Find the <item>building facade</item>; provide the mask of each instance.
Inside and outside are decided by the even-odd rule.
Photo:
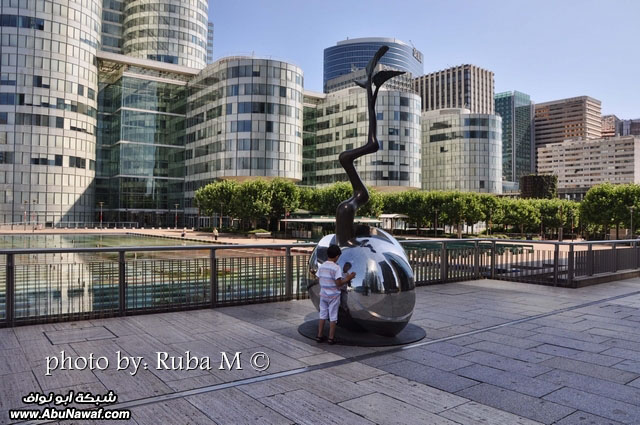
[[[122,35],[122,53],[132,57],[147,59],[199,69],[206,67],[207,53],[208,21],[208,0],[191,0],[187,2],[179,0],[131,0],[125,2]]]
[[[188,83],[189,93],[187,114],[185,164],[186,168],[185,195],[186,215],[192,219],[199,213],[193,203],[196,190],[205,185],[219,179],[230,179],[241,181],[258,178],[283,178],[298,182],[302,180],[303,73],[299,67],[284,62],[246,57],[229,57],[217,61],[205,69]]]
[[[328,92],[328,81],[364,68],[382,45],[389,45],[389,51],[380,59],[379,63],[390,68],[410,73],[414,77],[423,74],[423,54],[412,46],[400,40],[393,38],[359,38],[340,41],[335,45],[324,50],[323,92]]]
[[[207,65],[208,65],[214,62],[213,56],[214,34],[214,23],[212,22],[208,22],[207,37]]]
[[[459,191],[502,194],[502,125],[500,116],[491,114],[473,114],[467,109],[446,109],[422,113],[422,148],[423,152],[422,181],[422,190],[455,190]]]
[[[494,102],[494,73],[470,64],[465,64],[420,76],[414,79],[415,89],[422,99],[422,111],[429,111],[441,109],[458,108],[470,109],[471,113],[484,114],[493,114],[495,109]]]
[[[122,53],[122,40],[124,16],[124,9],[125,1],[121,0],[103,0],[102,20],[101,29],[101,50],[114,53]]]
[[[558,192],[561,197],[580,200],[592,186],[603,183],[621,184],[626,183],[640,183],[640,138],[633,136],[621,136],[607,139],[602,138],[589,140],[567,140],[563,142],[548,144],[537,147],[537,166],[539,174],[552,174],[558,176]]]
[[[535,146],[561,142],[565,140],[578,138],[587,139],[597,139],[601,137],[602,124],[601,111],[601,101],[587,96],[583,96],[535,104]]]
[[[604,138],[609,138],[619,136],[620,125],[621,121],[617,116],[613,115],[602,116],[602,120],[601,137]]]
[[[305,140],[305,162],[307,166],[303,182],[310,185],[324,186],[340,181],[348,181],[347,175],[337,159],[341,152],[367,144],[368,128],[368,119],[366,91],[360,88],[351,88],[320,96],[307,92],[305,99],[305,127],[310,131]],[[358,160],[357,168],[360,176],[365,184],[381,191],[393,191],[420,188],[421,151],[420,138],[420,100],[414,93],[383,89],[379,92],[376,106],[378,135],[380,149],[374,154],[368,155]]]
[[[621,120],[618,124],[618,134],[621,136],[625,136],[629,135],[640,136],[640,119],[630,119],[628,120]]]
[[[535,172],[534,122],[534,106],[528,95],[517,91],[512,91],[495,94],[495,112],[502,117],[502,159],[503,181],[519,182],[520,177]]]
[[[0,218],[5,223],[27,221],[44,225],[65,221],[70,223],[91,221],[94,205],[94,185],[96,150],[95,141],[98,81],[95,65],[97,49],[99,44],[102,7],[102,0],[71,0],[63,2],[3,2],[0,30],[2,40],[0,70]]]

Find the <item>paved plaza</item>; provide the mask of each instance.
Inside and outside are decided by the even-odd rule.
[[[64,394],[71,390],[105,394],[112,389],[118,396],[117,404],[107,408],[129,408],[136,424],[389,424],[640,424],[640,278],[577,289],[565,289],[501,281],[483,280],[417,288],[417,303],[412,322],[426,329],[428,339],[400,348],[367,348],[320,344],[300,336],[296,329],[301,322],[317,317],[309,300],[40,325],[0,329],[0,423],[10,423],[8,409],[27,408],[21,398],[31,392]],[[103,370],[56,370],[46,377],[46,356],[59,356],[61,351],[73,358],[106,356],[110,366]],[[211,370],[168,370],[156,367],[158,352],[184,360],[186,350],[194,357],[211,359]],[[143,357],[149,368],[117,370],[117,354]],[[230,356],[239,351],[242,369],[220,370],[221,351]],[[270,368],[261,372],[254,370],[249,356],[260,351],[269,356]]]

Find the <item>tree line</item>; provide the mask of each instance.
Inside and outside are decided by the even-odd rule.
[[[631,212],[637,220],[640,208],[629,208],[636,205],[640,207],[640,185],[631,184],[621,185],[603,184],[590,189],[582,202],[557,199],[515,199],[499,197],[495,195],[453,191],[428,191],[414,190],[387,194],[370,189],[370,202],[358,211],[359,216],[379,217],[383,213],[397,213],[407,215],[410,223],[414,224],[418,233],[421,229],[440,227],[444,225],[453,226],[461,238],[463,224],[473,228],[478,222],[485,222],[490,232],[502,232],[543,234],[547,233],[558,234],[561,230],[574,231],[580,228],[592,235],[606,233],[609,228],[628,228]],[[352,195],[350,183],[342,182],[323,188],[300,187],[285,179],[252,180],[242,183],[226,180],[213,183],[196,190],[195,203],[202,215],[215,216],[228,216],[241,219],[244,228],[266,224],[271,229],[275,229],[279,220],[299,209],[307,210],[315,214],[334,216],[338,205]]]

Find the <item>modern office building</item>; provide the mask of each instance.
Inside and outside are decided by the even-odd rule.
[[[305,128],[308,132],[305,137],[304,159],[306,168],[303,184],[328,185],[338,181],[349,181],[337,158],[341,152],[366,144],[368,133],[368,119],[366,91],[358,87],[345,89],[327,94],[305,93]],[[378,136],[380,148],[378,152],[366,156],[357,161],[357,169],[364,183],[381,191],[393,191],[420,188],[421,147],[420,143],[420,100],[415,93],[382,89],[379,93],[376,107]]]
[[[617,116],[613,115],[607,115],[603,116],[602,115],[602,119],[601,138],[608,138],[615,137],[619,135],[619,131],[621,120]]]
[[[627,120],[621,120],[618,124],[618,134],[621,136],[625,136],[629,135],[640,136],[640,119],[629,119]]]
[[[103,0],[102,5],[101,42],[101,50],[114,53],[122,53],[122,41],[125,0]]]
[[[247,57],[229,57],[215,61],[188,83],[189,92],[187,114],[185,163],[186,167],[185,196],[186,215],[194,219],[198,212],[193,203],[194,193],[199,188],[218,179],[230,179],[241,181],[258,178],[284,178],[297,182],[302,180],[303,73],[299,67],[285,62]]]
[[[561,142],[567,139],[597,139],[601,137],[602,122],[601,113],[601,101],[587,96],[583,96],[535,104],[535,143],[536,147],[544,144]]]
[[[149,59],[199,69],[206,67],[207,51],[208,23],[208,0],[192,0],[188,2],[179,0],[130,0],[124,3],[123,34],[122,54],[138,58]]]
[[[535,172],[534,122],[534,106],[528,95],[517,91],[512,91],[495,94],[495,112],[502,117],[502,168],[504,181],[519,182],[520,177]]]
[[[494,73],[470,64],[465,64],[420,76],[415,79],[415,91],[420,94],[422,101],[422,111],[429,111],[441,109],[458,108],[468,109],[474,114],[494,114]]]
[[[96,203],[104,212],[104,220],[114,222],[135,222],[149,226],[173,226],[176,210],[182,215],[184,194],[187,82],[199,74],[197,70],[150,60],[102,52],[98,56],[99,86],[98,125],[99,129],[97,137],[98,164],[96,176]]]
[[[209,21],[208,23],[207,36],[207,65],[213,63],[213,55],[214,33],[214,26],[213,22]]]
[[[381,58],[379,63],[394,69],[409,72],[414,77],[423,74],[423,54],[414,47],[400,40],[393,38],[357,38],[340,41],[335,45],[324,50],[323,92],[328,92],[328,81],[364,68],[381,46],[385,45],[389,46],[389,51]]]
[[[633,136],[622,136],[607,139],[603,138],[587,140],[567,140],[562,142],[548,144],[537,147],[537,168],[539,174],[553,174],[558,176],[558,192],[561,197],[579,200],[583,198],[589,188],[602,183],[622,184],[627,183],[640,183],[640,138]]]
[[[502,194],[502,125],[500,116],[491,114],[473,114],[467,109],[445,109],[422,113],[422,190],[455,190],[459,191]]]
[[[30,221],[45,225],[61,221],[74,222],[91,221],[94,206],[95,146],[98,80],[95,64],[100,37],[102,0],[71,0],[62,2],[39,1],[21,2],[3,2],[0,31],[2,40],[0,70],[0,217],[4,223]]]
[[[354,82],[366,80],[366,69],[359,69],[350,73],[339,76],[328,81],[325,86],[325,93],[329,93],[351,87],[360,87]],[[401,91],[412,92],[414,91],[414,78],[412,74],[408,72],[406,73],[395,77],[385,82],[384,87],[387,89],[393,89]],[[395,69],[386,65],[378,64],[374,72],[374,74],[382,70]]]

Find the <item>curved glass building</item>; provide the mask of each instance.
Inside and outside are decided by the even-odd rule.
[[[467,109],[444,109],[422,113],[422,141],[423,151],[422,190],[457,190],[467,192],[474,192],[502,194],[502,120],[499,115],[487,114],[473,114]]]
[[[339,181],[349,181],[346,174],[338,159],[340,153],[366,144],[368,131],[367,93],[362,88],[348,88],[325,95],[318,95],[308,92],[305,101],[305,148],[304,152],[305,172],[304,184],[323,186]],[[376,106],[378,134],[380,149],[376,153],[365,156],[357,160],[356,167],[360,176],[365,184],[381,191],[391,191],[411,189],[419,189],[421,185],[420,97],[416,94],[402,91],[382,89],[379,93]]]
[[[379,63],[395,69],[410,72],[414,78],[423,74],[423,54],[412,46],[400,40],[393,38],[359,38],[340,41],[335,45],[324,50],[323,90],[327,93],[327,81],[360,69],[364,69],[373,56],[381,46],[386,45],[391,49],[380,59]]]
[[[126,3],[124,9],[122,53],[129,56],[160,61],[192,68],[200,69],[206,67],[207,49],[208,19],[208,2],[204,0],[192,0],[188,2],[177,0],[131,0]]]
[[[302,180],[303,73],[299,67],[285,62],[247,57],[228,57],[211,64],[188,84],[189,92],[187,116],[185,162],[186,168],[185,191],[185,203],[187,208],[192,208],[194,193],[197,189],[218,179],[228,179],[243,180],[255,178],[272,178],[279,177],[297,181]],[[197,210],[193,208],[186,213],[196,214]]]
[[[25,222],[41,225],[53,225],[62,221],[84,223],[91,220],[94,207],[93,180],[95,175],[96,146],[96,118],[98,79],[95,64],[101,28],[102,0],[70,0],[66,1],[3,1],[0,31],[2,40],[0,70],[0,218],[4,223]]]

